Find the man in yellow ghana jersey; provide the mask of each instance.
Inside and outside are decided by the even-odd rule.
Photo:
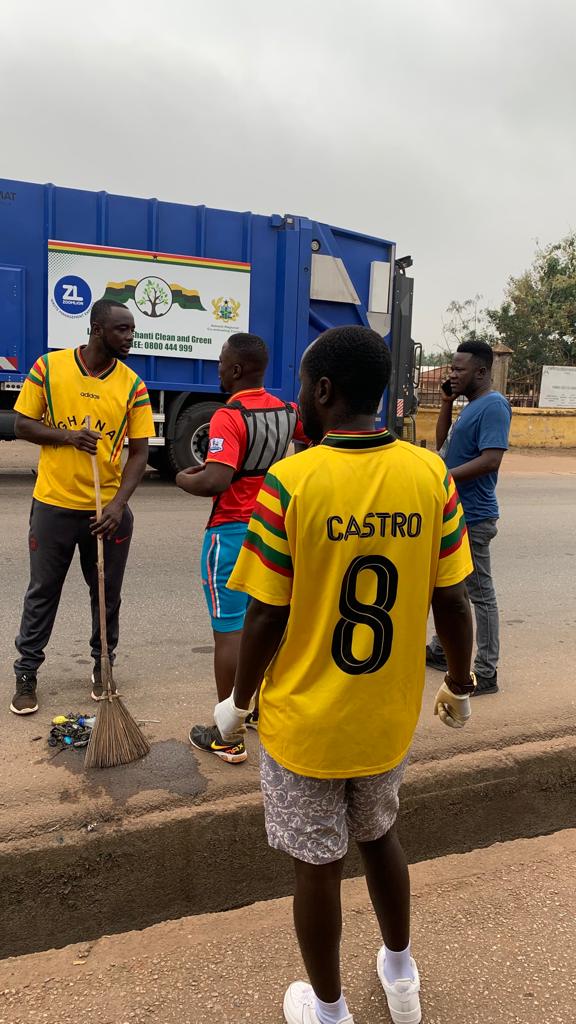
[[[292,856],[297,874],[293,917],[310,984],[295,981],[286,992],[283,1011],[288,1024],[352,1024],[341,988],[339,954],[341,926],[340,884],[349,835],[358,843],[384,943],[377,955],[377,969],[393,1021],[414,1024],[421,1020],[418,971],[410,951],[410,895],[407,863],[394,828],[400,785],[422,702],[426,624],[430,603],[450,667],[435,702],[435,712],[446,725],[462,727],[470,715],[472,623],[464,581],[472,566],[465,523],[455,486],[438,455],[395,439],[387,430],[374,430],[375,413],[390,376],[390,354],[379,335],[361,326],[327,330],[305,353],[302,361],[300,403],[305,433],[322,444],[276,464],[266,477],[236,567],[227,585],[250,594],[233,695],[215,707],[215,720],[224,738],[239,734],[256,688],[263,677],[260,701],[261,776],[269,843]]]
[[[107,633],[111,662],[118,642],[121,589],[132,534],[133,517],[127,503],[141,479],[147,464],[148,439],[155,431],[147,389],[136,373],[125,365],[134,335],[134,319],[127,307],[115,301],[99,300],[91,307],[89,344],[73,349],[51,351],[35,361],[16,403],[16,436],[41,446],[37,480],[33,495],[29,534],[30,578],[16,645],[19,655],[15,663],[16,690],[9,709],[17,715],[31,714],[37,710],[37,670],[44,660],[44,650],[50,639],[65,578],[77,546],[79,550],[82,572],[89,587],[92,612],[91,654],[94,660],[91,697],[96,700],[102,696],[98,603],[96,535],[104,537]],[[97,455],[103,508],[101,521],[97,522],[91,457]],[[121,454],[125,436],[129,439],[128,459],[122,471]]]

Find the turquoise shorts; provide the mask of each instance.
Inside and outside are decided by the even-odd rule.
[[[248,595],[228,589],[226,585],[233,570],[246,534],[248,523],[234,522],[208,528],[205,534],[201,558],[202,583],[213,630],[217,632],[229,632],[242,630],[249,599]]]

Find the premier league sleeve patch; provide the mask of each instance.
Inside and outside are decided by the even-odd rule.
[[[224,448],[224,438],[218,437],[212,437],[209,441],[209,454],[216,454],[222,452]]]

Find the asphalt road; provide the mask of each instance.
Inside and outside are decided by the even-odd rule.
[[[54,820],[54,813],[90,815],[90,810],[78,809],[79,793],[84,803],[105,801],[110,795],[132,813],[198,798],[207,779],[213,792],[247,791],[257,787],[255,756],[244,766],[228,766],[207,755],[196,759],[185,740],[191,723],[210,720],[215,697],[211,669],[212,635],[200,587],[199,554],[210,502],[190,497],[152,475],[143,483],[132,502],[136,523],[124,590],[117,681],[134,716],[144,721],[154,746],[145,793],[127,769],[110,788],[87,784],[81,770],[81,756],[70,751],[49,762],[45,742],[53,714],[90,710],[89,602],[77,560],[69,574],[47,659],[39,677],[40,713],[22,721],[7,712],[13,686],[14,641],[27,581],[27,521],[33,482],[34,449],[25,443],[0,443],[0,564],[2,568],[0,658],[0,768],[4,782],[0,799],[0,837],[23,835],[33,819]],[[571,733],[576,725],[576,699],[574,694],[576,529],[576,454],[508,454],[498,490],[501,504],[500,534],[493,546],[493,562],[502,618],[501,694],[475,700],[473,721],[463,732],[446,730],[431,716],[431,701],[441,676],[429,671],[423,712],[413,754],[420,761]]]

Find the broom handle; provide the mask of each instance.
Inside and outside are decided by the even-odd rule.
[[[104,562],[104,546],[103,537],[99,534],[97,538],[98,593],[100,626],[101,656],[106,659],[109,657],[107,639],[106,616],[105,587]],[[102,507],[98,464],[96,455],[90,455],[95,489],[96,507],[96,516],[98,523],[102,515]],[[87,428],[90,429],[90,418],[86,417]]]

